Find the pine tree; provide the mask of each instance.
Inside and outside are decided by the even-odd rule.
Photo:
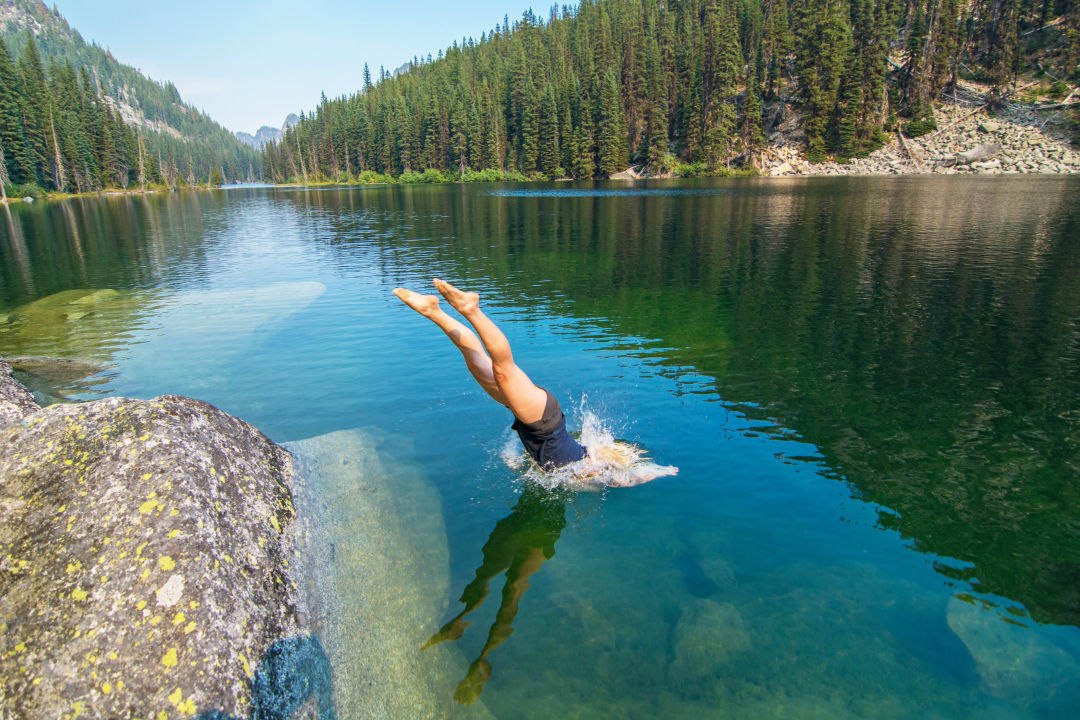
[[[5,45],[0,40],[0,144],[4,149],[0,159],[4,164],[6,173],[17,182],[32,181],[33,175],[32,163],[29,156],[29,152],[22,128],[16,82],[16,70]]]
[[[809,3],[801,9],[796,36],[797,68],[800,81],[800,96],[805,109],[805,123],[807,139],[807,157],[812,162],[822,162],[826,156],[826,137],[836,104],[839,88],[847,62],[851,39],[847,8],[843,0],[833,0],[823,4]]]
[[[520,149],[518,168],[523,172],[528,173],[536,170],[537,166],[540,138],[539,116],[540,112],[540,104],[536,96],[536,92],[531,82],[526,80],[523,95],[521,112],[519,141]]]
[[[540,111],[539,154],[539,170],[549,179],[553,179],[559,175],[560,150],[559,143],[559,125],[558,110],[552,85],[548,84],[544,90]]]
[[[597,173],[605,177],[620,171],[626,166],[627,156],[626,124],[613,71],[608,70],[605,74],[603,81],[599,83],[600,87],[596,111],[597,145]]]
[[[34,41],[28,33],[26,43],[19,64],[19,88],[20,120],[28,150],[23,169],[27,182],[33,182],[43,186],[46,184],[47,172],[46,168],[50,167],[49,148],[46,138],[46,123],[50,104],[46,84],[44,71]]]
[[[736,21],[729,0],[712,0],[707,10],[706,24],[704,84],[705,100],[704,122],[705,126],[705,158],[710,167],[717,168],[729,161],[731,142],[735,132],[735,99],[741,62]]]

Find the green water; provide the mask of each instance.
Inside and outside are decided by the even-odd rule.
[[[345,190],[250,190],[15,206],[0,217],[0,355],[65,356],[102,363],[99,375],[24,362],[24,378],[45,397],[181,393],[207,400],[310,452],[363,458],[386,500],[371,502],[354,467],[310,489],[327,494],[325,530],[344,543],[322,577],[339,577],[327,642],[339,662],[338,702],[370,716],[405,694],[362,689],[401,668],[417,677],[424,714],[507,717],[1072,718],[1080,696],[1080,183],[1067,178],[851,179],[376,188]],[[598,494],[535,493],[502,460],[510,418],[475,386],[442,334],[388,295],[397,284],[422,291],[437,275],[479,292],[531,377],[561,397],[572,430],[590,413],[620,437],[638,442],[680,474],[639,487]],[[396,611],[385,665],[363,669],[370,642],[349,639],[362,626]],[[408,547],[418,565],[406,573],[379,568],[379,547]],[[393,517],[397,533],[349,533],[352,516]],[[371,593],[352,579],[366,568],[393,592]],[[448,624],[446,643],[419,649]]]

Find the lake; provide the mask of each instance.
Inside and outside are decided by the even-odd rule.
[[[1080,701],[1080,182],[1072,178],[944,178],[914,177],[266,189],[78,199],[0,209],[0,355],[66,357],[100,363],[102,372],[27,363],[20,375],[44,400],[183,394],[206,400],[258,427],[301,457],[312,533],[327,549],[311,560],[314,586],[325,594],[321,627],[333,664],[339,717],[375,716],[392,695],[433,717],[574,718],[1072,718]],[[396,285],[428,293],[434,276],[480,293],[482,306],[507,332],[518,364],[561,399],[572,432],[588,418],[680,472],[642,486],[593,492],[539,489],[506,461],[514,446],[509,413],[485,396],[443,334],[390,295]]]

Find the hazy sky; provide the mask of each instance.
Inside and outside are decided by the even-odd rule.
[[[414,0],[380,2],[336,0],[187,0],[178,3],[155,0],[54,0],[61,14],[87,40],[110,50],[119,61],[134,66],[156,80],[172,80],[185,101],[199,107],[230,130],[253,132],[261,125],[280,126],[287,113],[313,109],[323,90],[330,99],[360,89],[364,62],[368,62],[374,79],[381,64],[390,72],[416,55],[436,54],[467,35],[477,39],[509,15],[512,24],[529,7],[546,18],[551,5],[537,5],[526,0],[468,0],[461,2]]]

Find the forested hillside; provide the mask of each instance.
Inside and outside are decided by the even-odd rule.
[[[1080,0],[583,0],[577,9],[553,7],[547,20],[528,12],[511,27],[508,19],[476,40],[466,39],[434,58],[418,59],[404,72],[373,79],[365,64],[360,91],[349,97],[324,101],[263,153],[264,173],[269,181],[347,179],[368,171],[396,175],[433,168],[456,177],[477,171],[513,171],[534,177],[603,177],[636,163],[654,174],[723,172],[734,165],[754,164],[777,115],[788,107],[802,113],[806,155],[812,161],[865,155],[883,142],[886,131],[899,125],[916,135],[932,126],[931,105],[960,78],[987,84],[994,102],[1009,94],[1015,75],[1043,66],[1048,78],[1076,82],[1080,47]]]
[[[173,186],[260,176],[260,156],[207,116],[184,103],[173,83],[160,83],[119,62],[97,45],[89,44],[56,13],[37,0],[0,0],[0,141],[9,179],[16,184],[32,184],[47,190],[77,192],[147,183]]]

